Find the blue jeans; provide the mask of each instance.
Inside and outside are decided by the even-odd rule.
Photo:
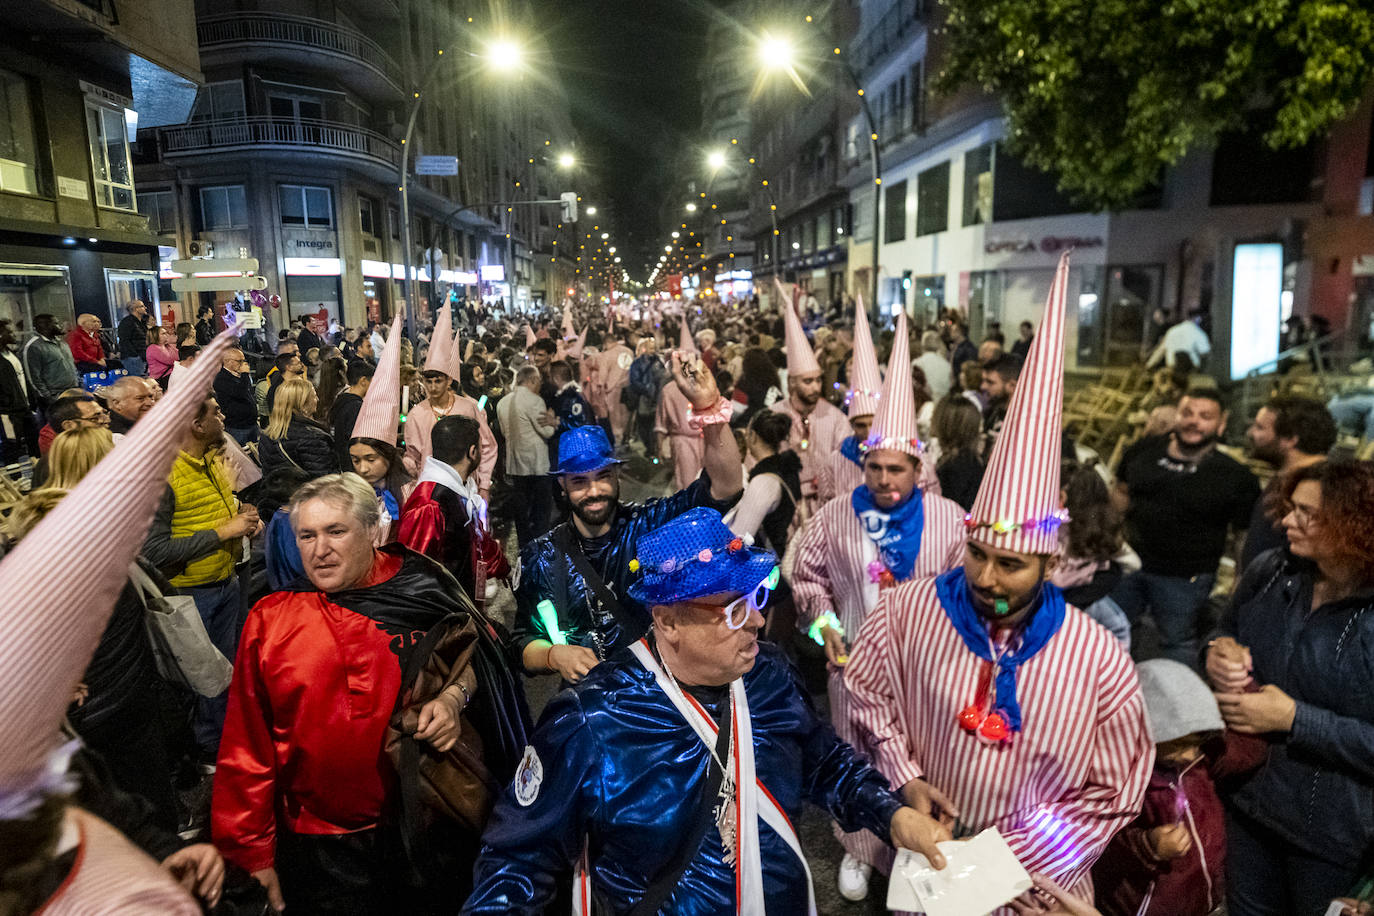
[[[124,369],[132,376],[147,376],[147,367],[146,360],[141,357],[126,357],[121,360]]]
[[[1374,390],[1365,389],[1336,396],[1326,405],[1340,430],[1362,436],[1367,440],[1374,441]]]
[[[256,425],[251,427],[226,427],[226,432],[241,446],[258,440],[260,432],[260,428]]]
[[[1133,624],[1145,613],[1151,613],[1159,629],[1163,656],[1183,663],[1196,670],[1199,663],[1199,612],[1208,599],[1215,580],[1213,573],[1200,574],[1190,578],[1159,575],[1141,571],[1125,576],[1110,595]]]
[[[232,575],[227,579],[207,585],[181,588],[181,593],[191,596],[204,623],[210,640],[231,662],[235,659],[238,641],[246,616],[237,576]],[[227,708],[227,691],[215,697],[197,697],[193,726],[196,743],[201,750],[209,756],[217,753]]]

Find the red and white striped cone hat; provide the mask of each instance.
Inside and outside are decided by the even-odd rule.
[[[882,383],[875,350],[867,322],[862,296],[856,296],[851,387],[846,406],[848,418],[875,415],[881,395]]]
[[[461,338],[461,328],[456,328],[451,344],[448,375],[455,381],[461,381],[461,368],[464,362]]]
[[[570,303],[565,303],[562,318],[562,339],[569,340],[576,336],[576,332],[573,323],[571,312]]]
[[[211,389],[226,350],[235,342],[236,330],[230,327],[208,344],[186,374],[0,563],[0,699],[0,821],[24,817],[49,795],[65,789],[68,754],[59,730],[74,691],[94,653],[166,489],[170,471],[185,434]]]
[[[1063,388],[1063,365],[1069,256],[1067,252],[1061,256],[1048,297],[1045,313],[1032,343],[986,469],[984,479],[965,522],[970,537],[1000,549],[1031,554],[1053,554],[1058,548],[1060,527],[1067,517],[1060,504],[1060,482]]]
[[[350,438],[368,438],[384,442],[394,447],[396,443],[400,409],[400,345],[388,346],[384,349],[364,398]],[[403,314],[399,309],[391,326],[388,341],[401,341]]]
[[[892,349],[878,406],[868,437],[862,445],[865,453],[880,449],[899,451],[920,459],[923,449],[919,439],[909,352],[909,338],[905,311],[898,316]]]
[[[434,371],[449,374],[449,357],[452,346],[451,336],[453,332],[450,306],[446,303],[440,310],[430,337],[430,343],[423,371],[428,372]]]
[[[527,352],[535,343],[538,338],[532,328],[527,323],[525,326],[525,348]]]
[[[692,335],[689,328],[689,323],[685,313],[681,319],[680,330],[680,339],[679,348],[685,353],[691,353],[696,351],[696,346]]]
[[[582,359],[583,357],[588,327],[584,327],[582,331],[573,342],[569,345],[567,354],[569,358],[576,359]]]
[[[800,320],[792,304],[792,300],[784,296],[785,307],[784,312],[785,338],[784,347],[787,360],[787,370],[790,378],[819,374],[821,370],[805,334]]]

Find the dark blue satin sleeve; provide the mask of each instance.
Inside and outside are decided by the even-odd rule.
[[[474,869],[474,890],[461,912],[465,914],[542,914],[555,895],[555,877],[569,872],[582,853],[588,822],[596,811],[599,751],[575,692],[565,689],[550,702],[531,741],[542,767],[542,779],[534,798],[522,805],[513,785],[507,787],[498,801],[482,838],[484,846]]]

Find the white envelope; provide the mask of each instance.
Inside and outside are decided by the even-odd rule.
[[[1031,888],[1031,879],[1009,848],[995,826],[966,841],[948,841],[937,844],[947,861],[945,869],[934,870],[923,854],[899,848],[892,871],[886,905],[889,910],[922,912],[929,916],[982,916],[1003,905]]]

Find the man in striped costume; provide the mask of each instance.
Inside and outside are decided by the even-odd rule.
[[[1061,260],[1043,322],[968,519],[966,559],[960,569],[888,590],[864,624],[844,676],[851,700],[851,722],[880,769],[912,805],[951,824],[958,838],[996,825],[1028,872],[1046,874],[1085,902],[1093,899],[1089,870],[1113,834],[1138,814],[1155,757],[1139,685],[1129,658],[1108,631],[1065,603],[1061,592],[1049,582],[1064,514],[1058,505],[1064,304],[1068,270],[1067,256]]]
[[[869,435],[860,445],[864,462],[863,483],[824,505],[802,533],[791,581],[800,623],[827,651],[832,721],[843,740],[856,743],[849,715],[849,697],[845,688],[846,634],[852,639],[884,591],[902,582],[938,575],[962,562],[964,545],[963,509],[949,499],[923,492],[918,483],[921,454],[912,389],[905,314],[899,317],[886,380]],[[846,849],[838,875],[839,890],[847,900],[863,900],[872,866],[889,864],[892,853],[870,832],[845,833],[836,824],[836,834]]]
[[[882,384],[876,355],[866,318],[862,297],[856,299],[851,386],[845,401],[846,411],[853,434],[841,442],[840,447],[828,456],[824,465],[818,470],[816,484],[819,502],[825,503],[837,496],[847,497],[856,487],[864,483],[863,457],[859,447],[867,437],[878,405]]]

